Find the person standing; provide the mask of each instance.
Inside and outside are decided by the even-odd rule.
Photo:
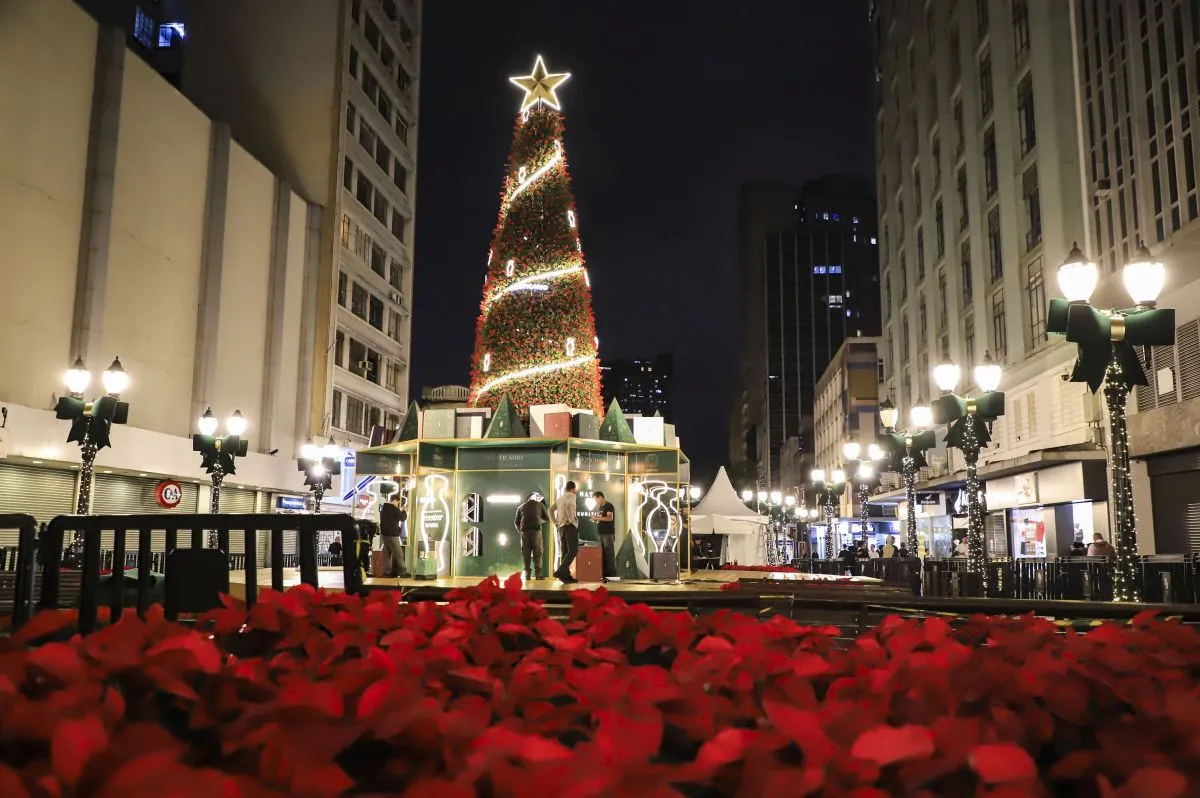
[[[560,563],[553,575],[564,583],[570,584],[578,581],[571,576],[569,568],[577,556],[579,545],[576,483],[568,481],[563,492],[554,505],[553,520],[557,528],[560,553]]]
[[[549,520],[547,511],[541,496],[536,493],[529,493],[516,511],[514,523],[520,537],[524,569],[523,574],[526,581],[531,580],[531,574],[536,570],[536,579],[545,579],[543,561],[543,525]],[[531,557],[535,567],[531,570]]]
[[[607,500],[604,493],[596,490],[594,497],[597,503],[596,512],[597,532],[602,554],[602,571],[604,581],[620,581],[615,560],[615,506]]]
[[[404,552],[401,536],[401,529],[407,518],[407,514],[401,507],[401,497],[399,491],[389,497],[388,501],[380,506],[380,531],[387,564],[385,568],[386,574],[382,574],[394,579],[402,576],[405,570],[404,561]]]
[[[1089,546],[1087,550],[1087,556],[1096,557],[1103,557],[1114,556],[1116,552],[1115,548],[1099,533],[1095,533],[1093,537],[1093,541]]]

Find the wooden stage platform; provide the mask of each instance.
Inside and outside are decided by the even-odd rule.
[[[561,594],[576,590],[595,590],[602,587],[617,595],[627,594],[631,601],[645,594],[691,596],[717,593],[725,583],[737,580],[769,581],[784,593],[790,587],[814,587],[829,578],[811,574],[773,573],[757,571],[705,570],[683,575],[676,581],[627,580],[605,583],[596,582],[565,584],[553,578],[526,581],[526,590],[534,594]],[[474,586],[481,581],[481,577],[457,577],[432,580],[368,578],[365,583],[369,589],[421,590],[424,594]],[[321,568],[318,574],[320,588],[339,592],[344,587],[342,568]],[[230,594],[244,599],[245,572],[235,571],[230,573]],[[300,584],[299,569],[284,569],[285,588]],[[880,580],[856,576],[853,581],[866,589],[882,585]],[[270,569],[259,570],[257,581],[260,589],[271,585]]]

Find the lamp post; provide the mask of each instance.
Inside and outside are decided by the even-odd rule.
[[[857,489],[856,494],[860,524],[860,538],[865,541],[868,536],[868,503],[870,486],[876,478],[874,462],[883,458],[886,454],[877,444],[873,443],[868,446],[866,457],[862,456],[862,445],[855,441],[849,441],[843,445],[843,455],[848,463],[857,463],[854,476]]]
[[[102,374],[102,383],[106,394],[92,402],[85,401],[84,394],[91,382],[92,376],[81,357],[77,357],[64,379],[70,395],[58,398],[55,410],[56,419],[72,422],[66,442],[80,445],[81,460],[80,479],[76,507],[76,515],[90,514],[92,485],[94,474],[94,462],[99,450],[109,445],[112,424],[127,424],[130,405],[118,398],[129,386],[129,376],[117,357]],[[66,561],[73,565],[81,562],[83,551],[83,537],[75,533],[66,554]]]
[[[1094,394],[1103,384],[1110,429],[1109,465],[1111,514],[1116,554],[1114,565],[1114,600],[1124,602],[1141,602],[1141,592],[1136,578],[1137,544],[1126,415],[1127,397],[1132,386],[1149,384],[1134,347],[1167,346],[1175,343],[1175,310],[1155,307],[1165,283],[1165,269],[1140,242],[1132,260],[1123,266],[1123,283],[1135,306],[1127,309],[1097,309],[1088,302],[1098,282],[1098,269],[1075,245],[1058,271],[1058,281],[1065,298],[1050,300],[1047,316],[1047,329],[1078,345],[1078,354],[1069,381],[1086,383]]]
[[[309,487],[314,497],[314,512],[320,514],[324,493],[332,484],[332,477],[340,475],[341,463],[337,455],[337,447],[331,437],[327,444],[313,443],[306,444],[302,447],[301,456],[298,460],[298,470],[305,474],[305,485]]]
[[[826,555],[828,559],[834,559],[836,555],[834,551],[834,529],[833,522],[835,501],[844,493],[846,478],[843,469],[835,469],[831,471],[827,482],[825,471],[821,469],[813,469],[811,476],[812,484],[819,503],[824,511],[826,526]]]
[[[933,368],[933,378],[943,395],[932,402],[932,421],[939,425],[944,424],[948,427],[945,442],[963,453],[966,463],[966,487],[968,503],[968,573],[978,574],[982,586],[986,592],[986,580],[982,488],[978,478],[978,457],[981,450],[990,440],[990,427],[995,420],[1004,414],[1004,394],[998,390],[1002,375],[1002,368],[986,353],[983,362],[974,368],[974,379],[982,393],[972,398],[965,398],[954,393],[961,375],[958,366],[948,361],[939,364]]]
[[[202,466],[210,476],[211,484],[210,513],[219,513],[221,487],[225,476],[236,473],[235,458],[247,456],[248,442],[242,438],[248,424],[240,411],[235,411],[225,422],[227,436],[217,438],[218,420],[209,407],[198,421],[199,433],[193,436],[193,450],[202,455]],[[216,548],[216,532],[211,532],[209,539],[209,546]]]
[[[920,401],[910,412],[911,428],[903,433],[895,432],[900,412],[888,398],[880,405],[879,415],[884,431],[882,438],[889,462],[889,469],[900,473],[903,479],[908,510],[906,514],[906,535],[908,547],[914,556],[920,557],[915,508],[916,502],[916,476],[920,469],[928,466],[924,452],[936,445],[936,436],[932,429],[932,408]]]

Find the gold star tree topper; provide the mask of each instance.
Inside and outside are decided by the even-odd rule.
[[[571,77],[569,73],[548,73],[542,56],[538,55],[531,75],[516,77],[510,77],[510,82],[522,89],[525,93],[520,110],[524,112],[542,102],[556,110],[561,110],[561,106],[556,93],[556,88]]]

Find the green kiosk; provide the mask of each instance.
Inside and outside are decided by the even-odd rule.
[[[594,416],[576,420],[566,428],[583,435],[529,437],[518,414],[505,398],[491,417],[470,423],[482,414],[472,409],[422,411],[413,404],[396,441],[357,452],[357,473],[395,481],[405,498],[408,511],[408,572],[432,578],[506,576],[523,569],[520,539],[514,526],[515,509],[531,494],[539,494],[549,507],[561,494],[568,480],[577,483],[581,542],[597,541],[594,494],[599,490],[615,507],[617,568],[621,579],[649,579],[653,554],[671,553],[682,571],[687,567],[689,464],[671,428],[660,419],[626,418],[614,400],[601,424]],[[544,573],[552,573],[559,554],[553,527],[546,525]],[[468,437],[443,437],[450,429],[476,433]],[[535,433],[555,425],[534,423]]]

